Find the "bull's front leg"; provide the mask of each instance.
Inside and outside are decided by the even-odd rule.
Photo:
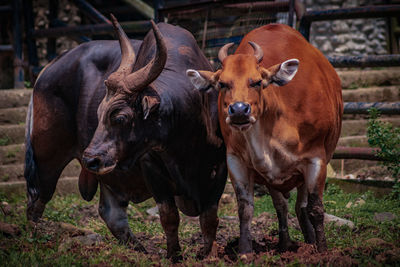
[[[269,188],[269,191],[272,198],[275,209],[277,214],[279,226],[279,243],[278,245],[280,250],[285,251],[289,250],[295,243],[291,240],[289,235],[288,228],[288,201],[281,192],[278,191],[271,188]]]
[[[99,213],[103,220],[106,222],[107,226],[115,237],[122,243],[127,244],[132,244],[135,250],[142,252],[146,252],[144,247],[134,235],[130,229],[128,223],[128,218],[126,213],[126,209],[128,205],[128,200],[122,200],[117,197],[107,185],[100,183],[100,187],[101,189],[100,194]]]
[[[308,192],[306,184],[303,184],[297,188],[297,197],[296,204],[295,208],[298,221],[300,226],[306,243],[310,244],[314,244],[315,242],[315,232],[313,227],[310,221],[307,210],[308,198]]]
[[[319,158],[313,158],[306,168],[304,176],[306,185],[307,187],[308,195],[307,212],[311,223],[314,228],[317,248],[319,252],[323,252],[327,250],[326,239],[324,229],[324,209],[323,205],[322,198],[326,177],[326,163]]]
[[[251,225],[253,215],[254,207],[254,177],[251,175],[249,175],[249,171],[247,167],[243,164],[239,158],[231,154],[227,154],[227,161],[230,178],[233,185],[235,191],[238,204],[238,211],[240,223],[239,253],[243,254],[252,252],[252,248]]]
[[[216,237],[216,233],[219,221],[217,214],[218,206],[218,204],[215,204],[208,209],[204,211],[200,214],[200,224],[203,237],[204,245],[201,250],[198,256],[199,258],[203,258],[207,256],[211,251],[213,246],[213,242],[215,241]]]
[[[166,234],[167,244],[167,258],[171,258],[172,262],[177,262],[182,260],[181,249],[179,244],[178,231],[180,219],[177,207],[173,199],[172,200],[168,200],[158,203],[157,204],[159,211],[160,215],[160,219],[163,229]]]

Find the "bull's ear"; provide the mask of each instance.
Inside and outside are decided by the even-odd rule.
[[[143,115],[143,119],[146,120],[150,113],[159,107],[160,101],[159,97],[155,96],[147,96],[147,95],[143,97],[142,102]]]
[[[278,86],[282,86],[288,83],[293,79],[297,72],[299,64],[299,60],[297,59],[290,59],[288,60],[283,62],[283,63],[275,65],[267,69],[263,68],[261,68],[261,73],[263,78],[263,82],[264,88],[269,84],[272,83]]]
[[[215,84],[218,79],[219,75],[219,71],[215,72],[216,73],[209,71],[198,71],[191,69],[186,70],[186,74],[191,82],[195,87],[197,89],[201,91],[206,91],[212,88]]]

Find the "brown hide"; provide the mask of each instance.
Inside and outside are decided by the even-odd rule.
[[[270,24],[254,30],[246,35],[237,49],[234,56],[228,56],[224,61],[220,81],[230,83],[231,90],[221,90],[219,97],[219,118],[222,131],[227,147],[227,152],[237,155],[247,166],[252,167],[245,146],[246,142],[241,134],[236,133],[225,121],[227,112],[227,106],[236,101],[242,101],[252,104],[258,96],[256,90],[248,90],[244,83],[250,83],[262,77],[255,66],[254,49],[247,43],[251,41],[257,43],[262,49],[264,53],[263,60],[259,63],[261,67],[268,68],[292,58],[300,60],[298,71],[292,81],[283,86],[270,85],[262,90],[261,100],[256,106],[252,105],[252,113],[258,114],[262,130],[259,134],[279,144],[291,153],[302,159],[319,156],[324,163],[328,163],[335,149],[340,133],[343,108],[340,81],[335,71],[328,61],[316,48],[311,45],[296,31],[286,25]],[[274,187],[283,191],[287,191],[303,182],[303,179],[295,176],[284,184]],[[285,158],[275,160],[281,169],[285,169]],[[256,182],[266,183],[262,177],[256,177]],[[322,194],[323,187],[319,187],[319,194]],[[246,80],[242,78],[245,71]],[[280,157],[274,153],[273,157]],[[244,55],[238,57],[239,53]],[[318,180],[318,184],[323,182]]]

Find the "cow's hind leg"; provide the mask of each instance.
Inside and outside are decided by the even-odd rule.
[[[109,189],[107,185],[100,183],[100,187],[101,189],[100,194],[99,213],[103,220],[106,222],[107,226],[115,237],[123,244],[132,244],[134,249],[141,252],[146,252],[145,248],[142,245],[134,235],[129,227],[128,222],[128,218],[126,213],[126,209],[130,200],[122,199],[115,194]]]
[[[297,188],[297,199],[295,208],[298,221],[304,237],[306,243],[313,244],[315,243],[315,234],[314,229],[310,221],[307,210],[308,196],[308,192],[305,183]]]
[[[277,214],[279,226],[279,243],[278,245],[280,250],[284,251],[288,250],[293,247],[294,243],[290,238],[288,230],[288,201],[282,193],[274,189],[270,188],[269,187],[269,191]]]
[[[310,221],[314,228],[317,248],[319,252],[323,252],[327,250],[327,247],[324,229],[324,209],[322,200],[322,196],[324,188],[326,177],[326,163],[318,158],[314,158],[308,166],[307,166],[305,174],[305,180],[308,192],[308,199],[307,210]]]
[[[214,240],[215,241],[216,237],[216,233],[219,221],[217,214],[218,206],[217,204],[216,204],[212,206],[207,210],[203,211],[200,215],[200,225],[203,237],[204,245],[201,250],[198,256],[200,259],[205,257],[211,252],[213,245]]]

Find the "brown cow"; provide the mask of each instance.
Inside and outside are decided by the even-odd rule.
[[[271,24],[254,30],[245,36],[234,55],[227,55],[227,50],[233,44],[228,44],[221,48],[218,56],[222,64],[222,69],[215,72],[188,70],[187,75],[198,90],[207,90],[212,87],[219,90],[219,120],[222,132],[227,148],[227,161],[230,177],[237,196],[240,228],[239,253],[247,253],[252,251],[250,228],[253,212],[253,189],[254,183],[266,184],[270,191],[279,221],[279,247],[283,250],[289,249],[293,244],[288,234],[287,219],[288,210],[287,201],[289,191],[297,187],[296,213],[307,244],[316,242],[319,252],[327,249],[323,223],[324,213],[322,199],[326,176],[326,167],[332,156],[340,134],[343,109],[340,81],[335,71],[328,61],[316,48],[311,45],[296,31],[285,25]]]

